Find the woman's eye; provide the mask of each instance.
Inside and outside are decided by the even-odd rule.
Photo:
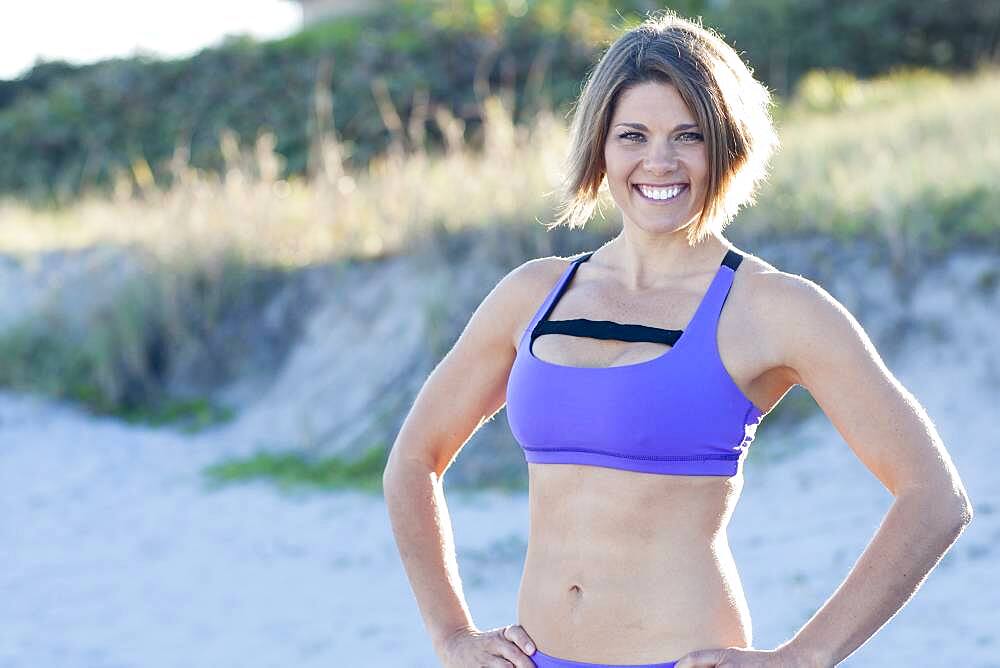
[[[703,136],[699,133],[693,132],[684,132],[677,136],[683,141],[688,142],[699,141],[703,140]],[[637,132],[627,132],[619,135],[620,139],[625,139],[631,141],[637,141],[637,139],[633,139],[633,137],[642,139],[642,135]]]

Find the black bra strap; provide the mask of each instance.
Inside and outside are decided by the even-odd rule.
[[[672,330],[637,324],[626,324],[603,320],[592,320],[581,318],[566,320],[547,320],[549,315],[568,286],[580,264],[588,260],[597,251],[592,251],[582,255],[573,262],[573,268],[566,280],[546,311],[536,325],[531,334],[531,341],[544,334],[561,334],[601,339],[635,342],[650,342],[661,343],[673,346],[682,334],[682,330]],[[730,249],[720,263],[735,271],[743,260],[742,254]]]
[[[532,339],[544,334],[561,334],[601,339],[635,342],[652,342],[666,344],[673,346],[682,334],[681,330],[671,330],[636,324],[624,324],[611,321],[598,321],[580,318],[565,320],[549,320],[541,321],[532,333]]]
[[[743,260],[743,255],[731,249],[727,251],[727,253],[721,264],[729,267],[735,271]]]

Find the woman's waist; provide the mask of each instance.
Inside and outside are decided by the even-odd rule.
[[[542,651],[562,658],[595,663],[623,664],[674,661],[692,650],[713,647],[749,647],[752,642],[750,613],[737,575],[710,564],[678,570],[667,568],[632,571],[621,569],[599,571],[578,563],[572,570],[561,570],[543,560],[526,560],[518,598],[518,620]]]
[[[560,652],[576,649],[578,656],[592,656],[591,662],[622,663],[653,663],[677,659],[670,652],[684,653],[700,647],[750,646],[752,639],[749,611],[739,578],[726,548],[721,554],[676,551],[659,559],[633,558],[617,562],[574,558],[564,554],[554,560],[549,553],[528,550],[518,599],[519,621],[545,652],[571,659]]]
[[[652,553],[630,553],[625,549],[615,557],[597,550],[541,550],[529,543],[522,575],[523,586],[542,602],[559,605],[572,604],[579,607],[577,611],[602,610],[638,603],[651,612],[669,612],[693,605],[710,610],[713,604],[724,605],[731,600],[734,592],[743,597],[738,575],[729,550],[677,549]]]

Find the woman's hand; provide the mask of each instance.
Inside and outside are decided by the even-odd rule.
[[[792,653],[790,648],[786,647],[775,650],[761,650],[737,648],[731,648],[699,650],[688,653],[676,662],[675,668],[815,668],[818,664],[809,661],[804,657]]]
[[[535,668],[534,662],[528,657],[535,652],[535,645],[521,625],[509,625],[485,631],[464,628],[449,637],[443,645],[443,663],[446,668],[478,668],[482,667],[495,668]]]

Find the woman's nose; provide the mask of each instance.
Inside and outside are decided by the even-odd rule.
[[[677,154],[675,150],[667,144],[666,146],[662,145],[651,145],[644,159],[643,163],[645,169],[652,173],[664,173],[672,171],[677,167]]]

